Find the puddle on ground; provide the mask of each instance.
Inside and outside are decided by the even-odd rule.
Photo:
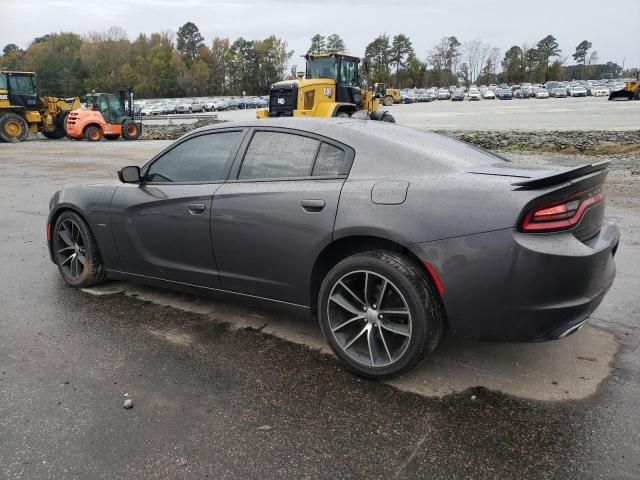
[[[576,333],[562,340],[541,343],[515,344],[468,341],[449,337],[444,340],[434,356],[404,376],[385,382],[399,389],[431,397],[440,397],[477,387],[481,387],[522,398],[546,401],[553,401],[585,398],[595,393],[599,384],[609,375],[618,344],[613,334],[587,325]],[[287,313],[280,313],[223,301],[125,282],[112,282],[103,286],[83,290],[94,295],[105,295],[121,293],[147,301],[206,316],[214,321],[227,323],[231,329],[255,329],[327,354],[331,354],[316,323]],[[163,341],[187,348],[197,341],[194,334],[177,330],[162,331],[146,328],[150,335]]]

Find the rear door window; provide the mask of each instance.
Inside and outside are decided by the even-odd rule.
[[[318,153],[312,174],[314,176],[336,176],[342,173],[345,160],[345,151],[327,143],[322,143]]]
[[[300,135],[269,131],[258,131],[254,135],[247,149],[238,177],[241,180],[291,178],[309,176],[320,144],[318,140]]]

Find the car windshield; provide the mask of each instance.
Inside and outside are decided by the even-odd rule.
[[[12,74],[8,76],[9,84],[9,88],[12,94],[35,94],[35,86],[33,80],[33,76],[29,75],[16,75]]]
[[[5,74],[0,74],[0,89],[7,89],[7,78]]]

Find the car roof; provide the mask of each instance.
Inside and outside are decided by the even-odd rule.
[[[228,128],[277,127],[323,136],[346,145],[354,149],[357,155],[349,177],[360,177],[383,176],[390,178],[430,174],[442,174],[465,171],[471,162],[493,163],[500,162],[499,158],[461,142],[430,132],[381,121],[338,118],[273,118],[231,122],[224,122],[201,128],[189,133],[212,131]]]

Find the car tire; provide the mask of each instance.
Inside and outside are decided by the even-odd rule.
[[[411,369],[430,355],[436,348],[442,335],[444,323],[444,312],[440,299],[430,278],[408,258],[398,253],[387,251],[370,251],[348,257],[333,267],[323,280],[318,297],[318,319],[323,335],[336,355],[353,372],[366,378],[383,379],[395,377]]]
[[[85,140],[95,142],[100,141],[102,138],[102,133],[100,129],[98,127],[94,126],[89,126],[85,128],[84,132],[84,136]]]
[[[68,210],[61,213],[57,219],[53,230],[52,245],[55,262],[64,280],[68,285],[78,288],[88,287],[98,285],[106,280],[106,270],[104,266],[94,237],[85,221],[75,212]]]
[[[0,139],[5,142],[9,143],[16,142],[21,142],[26,140],[29,134],[29,128],[27,122],[20,116],[14,113],[7,113],[0,116]]]

